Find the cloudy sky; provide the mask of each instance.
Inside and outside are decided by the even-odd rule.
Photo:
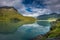
[[[55,12],[60,13],[60,0],[0,0],[0,7],[5,6],[11,6],[15,7],[18,11],[20,13],[25,16],[29,16],[36,17],[40,15],[47,14],[51,14],[49,13]],[[3,37],[0,33],[0,40],[2,39],[5,40],[7,37],[7,40],[12,40],[10,38],[14,39],[15,40],[20,40],[21,36],[22,37],[21,35],[23,35],[23,38],[24,37],[28,36],[26,37],[31,37],[35,35],[35,36],[39,34],[42,34],[43,31],[44,33],[48,31],[49,31],[49,27],[43,27],[39,25],[33,24],[32,25],[31,24],[29,28],[28,26],[29,26],[28,24],[25,28],[25,24],[23,27],[19,28],[18,32],[19,30],[20,32],[21,33],[17,33],[13,35],[7,35],[9,36],[4,35],[6,36],[3,35]],[[32,28],[32,26],[33,26],[33,27]],[[28,31],[29,30],[31,31]],[[27,32],[26,33],[26,31],[27,31]],[[31,35],[32,34],[34,35]],[[17,39],[17,38],[18,38],[19,39]],[[23,40],[23,39],[22,38],[22,40]],[[24,39],[24,40],[25,40],[26,39]]]
[[[60,11],[60,0],[0,0],[0,7],[3,6],[12,6],[16,8],[22,15],[27,16],[31,16],[36,17],[43,14],[48,14],[52,12],[56,12],[59,13]]]

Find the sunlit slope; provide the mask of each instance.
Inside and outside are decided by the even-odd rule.
[[[58,21],[52,23],[52,27],[50,32],[49,33],[48,38],[54,38],[59,36],[60,38],[60,19],[56,20]]]
[[[49,18],[46,20],[40,20],[42,19],[38,20],[37,19],[37,23],[40,25],[45,26],[50,26],[51,24],[50,23],[57,20],[57,18]]]
[[[45,21],[52,22],[57,20],[57,18],[49,18],[46,20],[36,20],[39,21]]]
[[[13,32],[17,30],[17,28],[24,24],[30,24],[35,22],[35,18],[22,16],[22,15],[17,12],[17,10],[12,7],[0,7],[0,33],[8,33],[6,32],[10,33],[8,32]]]

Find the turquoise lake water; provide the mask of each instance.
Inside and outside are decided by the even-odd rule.
[[[18,29],[15,33],[11,34],[0,34],[0,40],[30,40],[35,37],[42,34],[44,35],[45,34],[50,30],[50,23],[48,22],[43,22],[39,21],[39,22],[31,24],[23,25],[20,27]]]

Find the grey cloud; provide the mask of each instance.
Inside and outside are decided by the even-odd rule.
[[[19,2],[19,0],[0,0],[0,6],[12,6],[17,2]]]
[[[60,12],[60,0],[45,0],[44,4],[46,4],[46,7],[51,10],[53,11],[51,12]]]
[[[26,9],[27,7],[24,6],[21,2],[22,0],[0,0],[0,6],[14,6],[22,15],[26,15],[27,16],[28,15],[28,16],[34,16],[34,17],[42,14],[47,14],[47,13],[50,13],[50,10],[49,9],[46,10],[41,8],[35,8],[31,6],[31,9],[33,12],[28,12]],[[33,3],[33,6],[35,2],[40,0],[37,0]],[[41,9],[41,10],[40,9]],[[42,10],[42,11],[41,11]]]

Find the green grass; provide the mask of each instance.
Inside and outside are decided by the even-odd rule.
[[[56,21],[55,25],[54,23],[55,29],[51,30],[49,36],[48,34],[48,38],[54,38],[58,36],[60,36],[60,21]],[[53,27],[53,26],[52,25],[52,27]]]
[[[19,13],[12,8],[10,9],[2,8],[4,9],[0,9],[0,32],[4,33],[7,32],[15,32],[18,28],[19,27],[23,25],[24,24],[30,24],[34,23],[36,19],[32,17],[30,17],[24,16]]]

